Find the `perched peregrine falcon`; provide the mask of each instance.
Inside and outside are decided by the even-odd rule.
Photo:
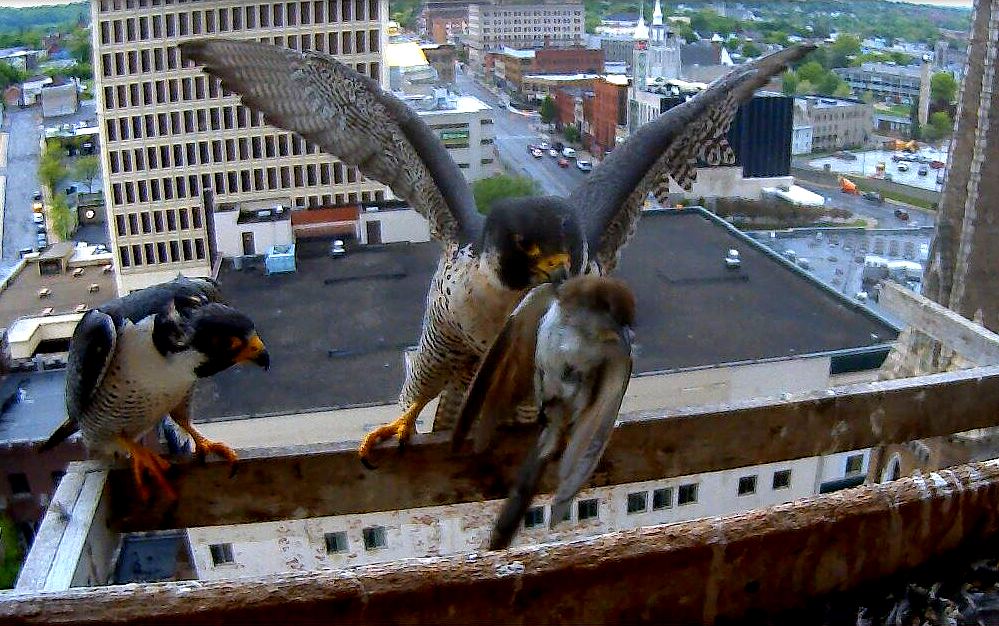
[[[130,456],[137,487],[144,500],[149,496],[141,475],[146,470],[169,498],[175,496],[163,473],[170,464],[136,442],[167,414],[193,438],[198,456],[216,453],[233,463],[238,458],[230,446],[209,440],[193,427],[188,409],[196,379],[211,376],[237,363],[251,361],[267,369],[270,358],[249,317],[220,302],[216,284],[211,279],[179,277],[173,281],[143,289],[108,302],[86,313],[78,324],[71,339],[66,378],[67,419],[40,449],[45,452],[78,430],[91,454],[107,457],[123,451]]]
[[[534,496],[546,463],[561,457],[551,516],[552,527],[565,516],[570,502],[594,470],[610,438],[632,371],[631,341],[635,312],[635,297],[621,281],[608,277],[585,275],[571,278],[559,285],[545,284],[535,288],[522,300],[483,359],[473,381],[453,432],[452,446],[457,451],[475,419],[479,419],[474,446],[478,453],[488,448],[497,423],[511,414],[526,401],[534,401],[541,429],[536,445],[530,450],[491,534],[489,549],[507,548]]]
[[[221,80],[223,87],[242,96],[242,104],[263,114],[268,123],[295,133],[388,187],[428,220],[432,235],[444,245],[443,255],[430,287],[421,338],[407,365],[407,373],[400,400],[405,412],[396,421],[367,434],[358,452],[365,463],[374,445],[394,436],[404,443],[413,433],[417,416],[426,404],[440,395],[434,430],[451,428],[475,368],[510,313],[529,288],[567,274],[612,272],[619,252],[633,232],[642,207],[650,191],[664,198],[670,178],[688,189],[695,178],[697,157],[713,164],[734,162],[734,154],[725,137],[738,106],[791,62],[803,57],[812,47],[792,47],[736,69],[703,92],[644,127],[603,161],[569,197],[516,198],[498,204],[487,218],[477,212],[470,187],[440,141],[415,112],[376,83],[322,52],[301,52],[250,41],[203,39],[180,44],[181,55]]]

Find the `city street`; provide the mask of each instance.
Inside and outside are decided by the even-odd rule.
[[[826,206],[846,209],[861,217],[869,217],[878,220],[878,226],[882,228],[889,228],[905,226],[923,226],[932,225],[935,218],[933,212],[915,207],[905,207],[911,218],[906,222],[895,217],[894,212],[898,205],[886,200],[883,204],[877,204],[867,200],[860,196],[843,193],[838,187],[825,186],[799,180],[795,184],[826,198]]]
[[[570,168],[559,168],[555,159],[547,155],[539,159],[534,158],[527,149],[528,144],[539,142],[542,134],[541,123],[532,118],[509,111],[493,94],[473,80],[471,76],[459,72],[456,76],[456,83],[462,94],[473,95],[494,108],[496,144],[502,162],[516,174],[529,176],[537,182],[545,195],[567,195],[587,175],[575,167],[575,162],[571,160]]]
[[[40,186],[37,177],[37,168],[40,146],[40,108],[24,109],[11,107],[7,109],[8,157],[5,172],[0,169],[0,174],[6,174],[6,198],[3,217],[4,224],[2,248],[3,267],[13,266],[18,258],[18,251],[22,248],[37,247],[35,226],[31,216],[32,195]]]

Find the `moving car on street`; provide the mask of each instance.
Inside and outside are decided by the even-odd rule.
[[[587,160],[577,160],[576,166],[580,171],[587,172],[592,171],[593,167],[591,162]]]

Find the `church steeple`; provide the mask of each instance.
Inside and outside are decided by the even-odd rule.
[[[638,23],[636,26],[633,37],[636,41],[643,40],[647,41],[649,38],[649,29],[646,24],[644,18],[644,0],[641,0],[640,5],[640,9]]]
[[[652,26],[660,26],[664,24],[663,19],[663,14],[661,6],[660,0],[655,0],[654,9],[652,19]]]

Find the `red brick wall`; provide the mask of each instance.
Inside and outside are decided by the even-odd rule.
[[[596,80],[593,85],[594,97],[592,122],[590,127],[595,145],[590,148],[601,155],[614,145],[616,128],[624,112],[622,108],[622,94],[627,94],[627,87],[610,83],[604,80]]]
[[[531,72],[541,74],[603,73],[604,53],[603,49],[569,48],[560,49],[552,48],[537,50]]]
[[[575,97],[567,93],[562,89],[557,89],[554,96],[557,112],[556,122],[562,126],[568,125],[574,123]]]

